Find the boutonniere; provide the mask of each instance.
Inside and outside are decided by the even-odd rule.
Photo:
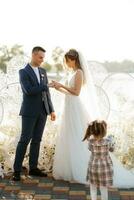
[[[44,74],[41,74],[41,78],[44,79]]]

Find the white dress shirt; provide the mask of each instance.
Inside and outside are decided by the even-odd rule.
[[[40,76],[38,67],[35,67],[31,66],[34,71],[34,72],[36,75],[38,82],[39,84],[40,82]]]

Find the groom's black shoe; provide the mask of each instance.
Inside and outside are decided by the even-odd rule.
[[[47,174],[41,171],[40,169],[36,168],[37,169],[32,169],[29,171],[29,175],[33,176],[46,177],[47,177]]]
[[[20,173],[19,171],[15,171],[13,174],[12,180],[15,181],[20,181],[21,180]]]

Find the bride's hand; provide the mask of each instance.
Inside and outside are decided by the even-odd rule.
[[[55,89],[59,89],[62,85],[61,83],[54,81],[52,81],[53,84]]]

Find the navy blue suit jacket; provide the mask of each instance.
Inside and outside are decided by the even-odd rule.
[[[33,117],[38,115],[42,110],[42,108],[43,104],[47,114],[49,114],[52,112],[54,112],[53,104],[52,103],[50,94],[49,89],[47,86],[48,82],[47,75],[45,69],[39,67],[40,79],[40,84],[39,84],[35,73],[29,64],[27,64],[27,66],[19,71],[19,74],[20,82],[23,94],[23,99],[20,112],[20,115],[24,116]]]

